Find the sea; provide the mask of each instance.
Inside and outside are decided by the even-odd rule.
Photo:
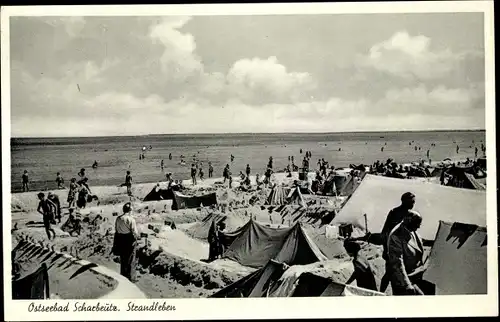
[[[285,168],[289,162],[288,157],[293,155],[296,165],[301,166],[301,162],[306,151],[311,151],[312,156],[311,167],[316,167],[318,159],[323,158],[336,167],[347,167],[351,164],[371,164],[378,160],[384,161],[390,158],[399,163],[406,163],[427,159],[427,149],[432,163],[449,158],[453,160],[473,159],[475,146],[480,150],[478,156],[482,155],[481,144],[485,142],[485,131],[429,131],[421,132],[317,133],[243,134],[192,134],[98,137],[28,138],[11,138],[11,192],[22,192],[22,172],[27,169],[30,180],[30,190],[48,190],[56,188],[56,173],[60,172],[67,186],[70,179],[76,177],[81,168],[85,168],[90,186],[119,185],[125,181],[126,170],[131,171],[134,183],[157,182],[165,181],[165,173],[172,172],[174,179],[189,179],[193,156],[202,162],[205,175],[208,178],[208,161],[212,162],[215,177],[221,177],[224,166],[228,163],[234,176],[240,173],[249,163],[253,174],[264,174],[270,155],[273,157],[275,171]],[[180,164],[181,155],[185,156],[186,164]],[[95,160],[99,163],[97,169],[91,168]],[[161,160],[164,160],[164,170],[160,169]],[[144,152],[144,160],[138,157]],[[459,152],[455,151],[458,144]],[[172,160],[168,157],[171,152]],[[231,163],[231,154],[234,159]]]

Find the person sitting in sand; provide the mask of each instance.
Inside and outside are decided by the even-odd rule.
[[[350,284],[355,281],[358,287],[363,288],[370,290],[377,291],[376,281],[374,275],[372,268],[370,264],[366,258],[360,254],[361,247],[357,242],[346,240],[344,243],[344,247],[348,255],[352,257],[353,261],[354,271],[350,277],[345,284]]]
[[[245,178],[245,174],[241,171],[240,170],[239,177],[240,175],[240,179],[242,182]]]
[[[51,224],[55,224],[54,215],[57,210],[57,206],[53,202],[46,198],[45,194],[41,191],[38,195],[39,202],[37,210],[43,217],[43,222],[49,241],[51,237],[51,232],[53,236],[52,240],[56,238],[56,234],[53,228],[51,228]]]
[[[48,199],[53,202],[56,206],[55,217],[58,221],[58,223],[61,223],[61,217],[62,219],[61,210],[61,206],[59,198],[57,195],[51,192],[49,192],[48,195]]]
[[[64,180],[61,175],[60,172],[57,172],[56,179],[57,188],[60,189],[64,188],[64,185],[63,187]]]

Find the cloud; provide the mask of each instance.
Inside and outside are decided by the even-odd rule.
[[[429,79],[433,79],[445,77],[460,66],[470,56],[477,56],[477,53],[470,52],[455,53],[448,49],[439,50],[431,48],[431,39],[423,35],[411,36],[407,31],[401,31],[394,34],[390,39],[374,45],[370,48],[369,53],[360,59],[360,66],[368,67],[400,77],[406,78]]]
[[[225,67],[214,70],[207,68],[197,46],[195,34],[189,31],[189,25],[195,18],[174,16],[164,18],[147,17],[137,18],[126,17],[124,21],[103,17],[76,19],[30,18],[28,24],[18,24],[16,38],[12,38],[13,48],[11,67],[12,132],[14,136],[70,136],[166,133],[340,131],[394,130],[432,128],[484,127],[484,81],[479,73],[465,82],[454,82],[444,76],[469,76],[468,67],[477,68],[477,56],[453,53],[450,49],[438,51],[432,48],[430,37],[398,33],[383,43],[366,45],[371,49],[353,75],[350,70],[340,71],[334,68],[328,72],[338,78],[326,85],[305,65],[293,65],[286,58],[274,56],[272,50],[266,55],[251,55],[224,62]],[[330,65],[324,60],[325,70]]]

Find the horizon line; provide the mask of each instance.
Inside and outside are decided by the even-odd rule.
[[[383,130],[365,131],[349,131],[327,132],[250,132],[222,132],[200,133],[159,133],[143,134],[121,135],[107,135],[85,136],[16,136],[18,137],[11,136],[10,139],[51,139],[64,138],[68,139],[75,138],[96,138],[119,137],[135,137],[158,136],[171,135],[175,136],[188,135],[196,136],[213,135],[250,135],[289,134],[316,134],[320,135],[322,134],[326,135],[333,134],[353,134],[376,133],[407,133],[430,132],[464,132],[481,131],[485,133],[486,129],[429,129],[427,130],[389,130],[381,131]]]

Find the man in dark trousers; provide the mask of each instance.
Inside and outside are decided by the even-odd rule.
[[[51,224],[55,224],[54,215],[56,211],[57,206],[53,202],[46,198],[44,193],[41,192],[37,194],[40,201],[38,205],[37,210],[43,217],[43,221],[46,232],[49,240],[51,239],[50,231],[53,235],[53,239],[55,240],[56,234],[53,228],[51,228]]]
[[[388,235],[387,250],[387,260],[391,273],[390,278],[393,295],[417,295],[432,294],[436,291],[430,283],[423,281],[423,275],[425,268],[423,261],[424,246],[431,246],[433,242],[421,238],[417,231],[420,227],[422,222],[422,216],[413,210],[409,210],[409,212],[400,224]]]
[[[410,214],[410,210],[414,207],[415,201],[415,195],[410,192],[405,192],[401,197],[401,205],[397,207],[392,209],[387,216],[386,220],[381,233],[381,240],[383,244],[383,259],[386,260],[386,271],[381,281],[380,291],[384,293],[389,284],[391,272],[390,271],[390,267],[387,263],[388,258],[387,255],[387,243],[389,235],[394,228],[403,221],[404,218]]]
[[[48,199],[53,202],[56,206],[55,216],[58,221],[58,223],[61,223],[61,204],[58,196],[55,194],[51,192],[49,192],[48,195]]]
[[[132,215],[132,207],[130,202],[127,202],[123,207],[123,214],[117,217],[115,224],[115,234],[113,246],[113,254],[119,256],[120,256],[120,274],[128,278],[130,281],[135,282],[135,259],[136,243],[140,236],[137,227],[136,222]]]

